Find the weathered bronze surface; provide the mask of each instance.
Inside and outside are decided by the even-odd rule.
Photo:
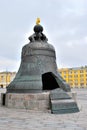
[[[48,40],[46,36],[42,33],[43,31],[43,27],[40,25],[38,24],[34,26],[34,34],[29,37],[30,42],[22,48],[21,64],[16,76],[14,80],[8,85],[7,90],[8,93],[24,93],[35,92],[39,92],[45,90],[52,90],[56,88],[60,88],[64,90],[65,91],[70,91],[70,87],[69,86],[62,78],[58,72],[57,64],[56,63],[56,59],[55,50],[53,46],[47,42]]]

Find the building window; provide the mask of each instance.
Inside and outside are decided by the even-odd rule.
[[[75,83],[76,86],[78,86],[78,83]]]
[[[4,79],[4,76],[1,76],[1,80],[3,83]]]
[[[66,74],[66,71],[62,72],[65,74]]]
[[[75,74],[78,74],[78,71],[74,71]]]
[[[63,72],[59,72],[61,76],[62,73]]]
[[[84,86],[84,83],[80,83],[81,86]]]
[[[79,75],[74,75],[75,78],[79,77],[77,76]]]
[[[72,74],[72,71],[69,71],[69,74]]]
[[[84,79],[79,80],[82,82],[84,82]]]
[[[66,78],[66,76],[63,77]]]
[[[72,75],[69,75],[69,78],[72,78]]]
[[[1,87],[2,88],[3,88],[3,84],[0,85]]]
[[[81,76],[80,74],[80,77],[84,77],[83,73]]]
[[[85,71],[81,70],[80,69],[80,73],[83,73]]]
[[[73,81],[76,83],[79,81],[77,79]]]

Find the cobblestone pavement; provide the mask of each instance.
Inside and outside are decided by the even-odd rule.
[[[72,114],[62,114],[54,115],[56,114],[51,114],[50,111],[46,112],[45,111],[43,112],[34,111],[19,109],[11,109],[4,107],[0,107],[0,130],[87,130],[87,89],[76,89],[71,91],[76,91],[77,93],[78,102],[80,107],[80,112]]]

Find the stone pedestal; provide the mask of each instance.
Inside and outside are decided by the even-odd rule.
[[[74,92],[67,92],[67,93],[60,89],[56,89],[56,90],[44,92],[38,93],[1,93],[0,96],[0,106],[3,106],[4,105],[9,108],[26,109],[31,110],[44,111],[51,110],[52,113],[58,113],[56,114],[65,113],[78,112],[78,109],[76,101],[76,93]]]
[[[2,94],[1,98],[2,96],[1,102],[2,106],[4,103],[6,107],[11,108],[26,109],[31,110],[44,111],[51,110],[51,113],[59,114],[68,113],[78,112],[79,111],[78,108],[76,101],[76,93],[71,92],[67,93],[60,89],[56,89],[56,90],[44,92],[38,93],[10,93]]]
[[[6,98],[5,105],[9,108],[19,108],[23,109],[36,110],[45,111],[43,110],[48,110],[50,105],[49,102],[49,92],[43,92],[41,93],[25,93],[27,94],[21,93],[6,93]]]

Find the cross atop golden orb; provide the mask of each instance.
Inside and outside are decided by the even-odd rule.
[[[40,24],[40,18],[38,18],[37,17],[36,22],[37,25]]]

